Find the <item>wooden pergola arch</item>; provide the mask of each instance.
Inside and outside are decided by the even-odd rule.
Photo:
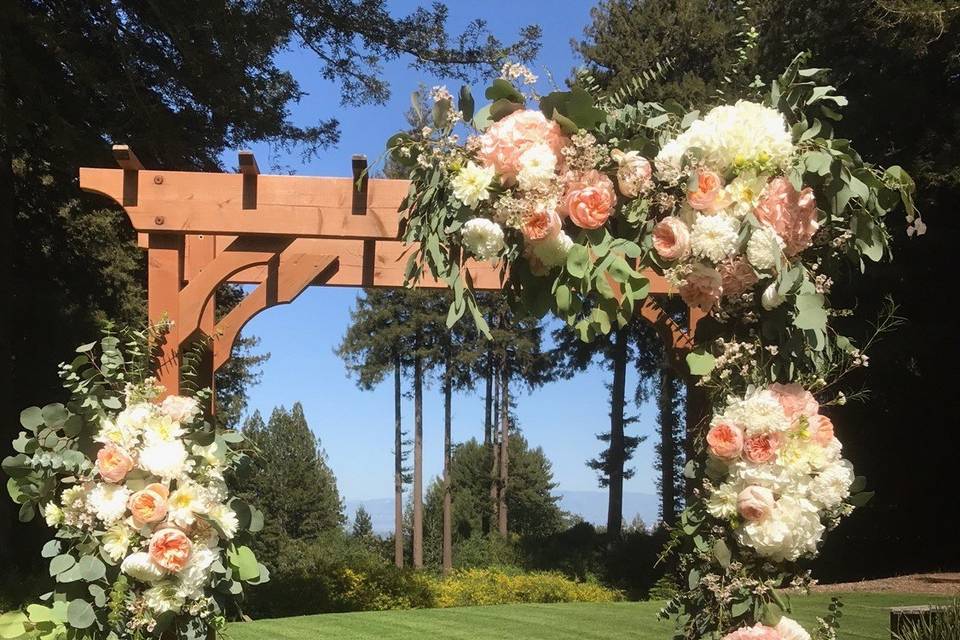
[[[80,168],[80,188],[107,196],[124,208],[148,257],[148,315],[151,323],[171,321],[156,374],[168,395],[181,392],[180,368],[182,348],[197,337],[208,339],[212,345],[209,378],[229,360],[235,340],[246,323],[261,310],[291,302],[309,286],[402,287],[408,247],[399,239],[399,205],[410,187],[407,180],[366,179],[366,157],[353,156],[352,178],[261,175],[253,152],[239,151],[239,173],[189,172],[145,169],[129,146],[115,145],[112,152],[120,168]],[[656,301],[671,291],[667,282],[655,272],[646,271],[652,289],[639,311],[662,336],[677,370],[683,372],[683,357],[693,346],[694,331],[702,313],[691,308],[689,327],[679,326]],[[217,322],[214,315],[216,289],[224,283],[256,285],[253,291]],[[499,271],[488,264],[467,260],[464,265],[470,272],[477,290],[499,290],[502,285]],[[694,394],[688,392],[687,427],[702,414],[692,406]],[[427,276],[417,286],[439,288],[447,286]]]

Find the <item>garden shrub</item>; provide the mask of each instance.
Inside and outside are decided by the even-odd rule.
[[[494,569],[477,569],[457,570],[447,578],[435,581],[436,607],[449,607],[525,603],[587,602],[611,602],[623,600],[621,592],[603,586],[596,582],[580,582],[572,580],[556,572],[533,572],[525,573],[514,570]]]
[[[454,564],[457,569],[464,569],[490,567],[505,567],[509,566],[518,567],[523,566],[523,558],[515,537],[504,538],[497,534],[484,535],[476,534],[456,543],[454,557]]]
[[[899,632],[892,632],[893,640],[955,640],[960,637],[960,598],[956,598],[950,605],[942,607],[935,615],[921,619],[915,622],[907,622]]]

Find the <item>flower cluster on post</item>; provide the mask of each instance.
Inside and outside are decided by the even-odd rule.
[[[99,343],[102,354],[93,355],[95,343],[85,345],[71,365],[62,365],[61,376],[73,395],[71,403],[25,409],[20,418],[24,429],[14,446],[19,454],[4,460],[4,470],[11,475],[10,493],[21,506],[21,519],[28,519],[37,509],[56,533],[43,551],[57,586],[49,607],[33,604],[16,622],[27,632],[50,638],[70,628],[96,638],[176,636],[186,638],[206,637],[209,629],[223,627],[225,609],[242,591],[242,582],[255,584],[268,580],[267,571],[238,539],[263,527],[263,517],[257,509],[231,498],[226,479],[245,457],[236,446],[244,440],[239,433],[218,431],[205,421],[198,397],[166,396],[154,378],[140,376],[122,354],[116,337],[110,335]]]

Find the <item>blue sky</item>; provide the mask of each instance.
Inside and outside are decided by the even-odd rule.
[[[308,420],[326,451],[343,497],[353,500],[386,497],[392,494],[393,391],[390,381],[370,393],[358,390],[334,351],[346,328],[357,290],[312,287],[291,304],[270,309],[251,320],[244,332],[261,337],[261,350],[272,353],[259,384],[250,391],[250,410],[258,409],[267,417],[274,406],[302,402]],[[386,105],[343,109],[339,104],[339,89],[321,78],[312,55],[298,49],[284,54],[279,63],[293,73],[308,95],[291,110],[296,123],[308,124],[335,114],[341,124],[341,143],[307,164],[297,156],[272,156],[266,147],[255,148],[262,171],[276,162],[302,175],[349,176],[351,154],[362,153],[372,160],[380,157],[386,138],[405,126],[404,114],[409,104],[409,95],[419,84],[448,84],[454,92],[459,84],[408,70],[404,60],[385,64],[385,74],[391,83],[392,97]],[[521,430],[532,444],[542,447],[552,462],[559,490],[591,490],[597,487],[595,474],[584,463],[601,449],[594,435],[608,429],[608,371],[595,367],[569,381],[559,382],[517,398]],[[560,83],[579,62],[571,47],[570,40],[581,36],[593,2],[564,2],[487,0],[481,3],[451,2],[450,30],[455,32],[473,18],[485,18],[498,38],[511,41],[522,25],[537,23],[543,28],[543,46],[534,70],[544,80],[547,68]],[[435,384],[426,394],[424,412],[425,478],[440,474],[442,459],[442,401]],[[632,432],[651,436],[638,450],[633,463],[638,473],[626,483],[625,490],[654,493],[653,465],[654,411],[653,406],[640,409],[641,420]],[[456,442],[482,436],[482,397],[462,394],[454,398],[453,435]],[[418,3],[404,1],[390,4],[397,13],[406,12]],[[404,405],[404,422],[412,427],[412,406]],[[225,159],[227,166],[235,165],[235,154]],[[631,392],[636,378],[627,380]]]

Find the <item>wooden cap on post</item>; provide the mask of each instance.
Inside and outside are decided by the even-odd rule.
[[[239,172],[243,175],[242,192],[242,209],[247,210],[257,209],[257,177],[259,174],[259,169],[253,150],[242,150],[238,152],[238,162]]]
[[[127,171],[134,171],[143,170],[144,167],[130,147],[127,145],[113,144],[112,149],[114,159],[121,168]]]
[[[238,152],[238,158],[239,172],[246,175],[256,175],[260,173],[258,165],[253,150],[242,150]]]
[[[367,211],[368,175],[368,167],[366,155],[361,154],[354,154],[352,157],[352,175],[354,183],[352,201],[352,215],[366,215]]]

